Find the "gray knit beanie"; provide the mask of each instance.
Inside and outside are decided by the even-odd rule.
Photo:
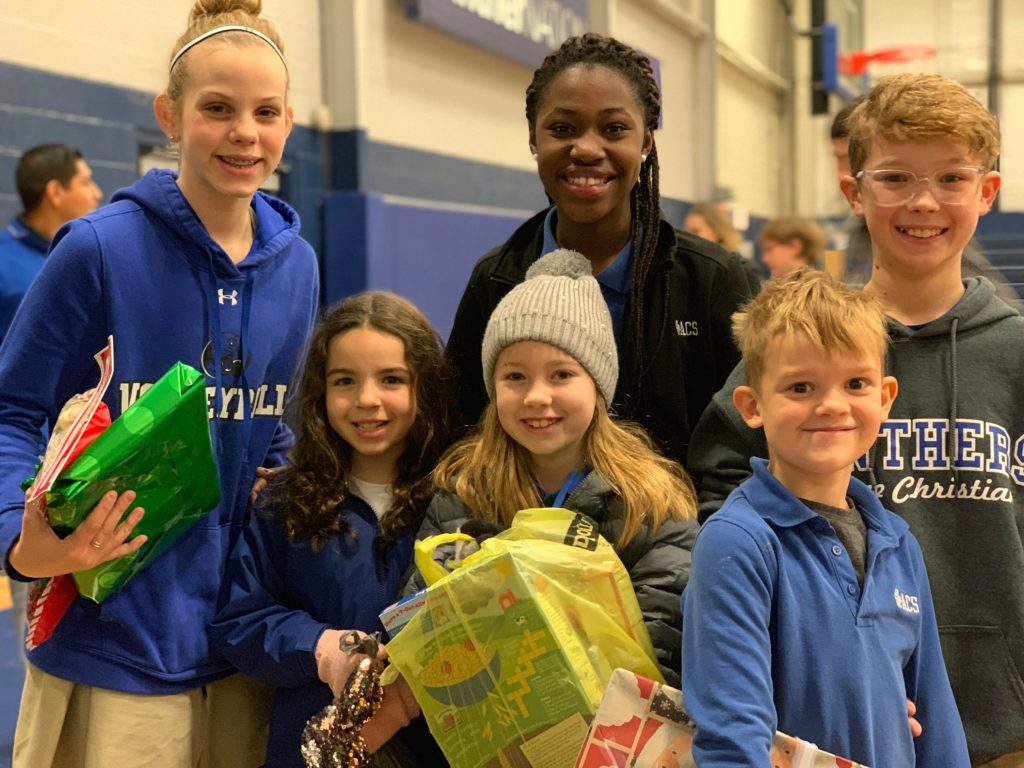
[[[525,281],[517,285],[501,300],[488,321],[482,345],[482,361],[485,387],[490,398],[494,398],[494,369],[500,352],[507,346],[526,340],[546,342],[567,352],[588,371],[607,404],[611,404],[618,377],[618,357],[610,314],[597,280],[593,277],[591,263],[580,253],[560,248],[542,257],[528,269]]]

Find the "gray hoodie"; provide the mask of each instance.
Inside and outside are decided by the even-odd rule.
[[[885,506],[906,519],[922,547],[930,579],[945,660],[974,763],[1024,747],[1024,430],[1024,318],[995,296],[992,284],[984,278],[969,278],[962,299],[942,317],[915,331],[890,318],[891,347],[886,368],[899,381],[899,394],[872,450],[855,465],[855,476],[873,487]],[[705,520],[749,473],[750,456],[768,456],[763,431],[748,429],[731,403],[732,389],[745,382],[741,363],[713,399],[696,427],[689,455],[689,468],[700,489],[700,517]],[[927,712],[918,716],[927,729]]]

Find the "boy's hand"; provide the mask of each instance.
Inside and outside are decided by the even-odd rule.
[[[918,737],[922,734],[923,730],[922,726],[916,718],[916,705],[908,697],[907,702],[907,707],[909,724],[912,736],[914,738]]]
[[[420,708],[414,697],[408,684],[403,677],[399,677],[395,682],[384,687],[384,698],[380,709],[363,725],[362,733],[367,749],[371,754],[376,752],[394,736],[399,730],[407,725],[420,714]]]
[[[126,491],[119,495],[114,490],[106,493],[76,530],[63,539],[57,536],[46,518],[42,496],[25,505],[21,533],[9,554],[10,565],[19,573],[29,578],[43,578],[83,571],[100,564],[136,552],[148,539],[143,535],[129,539],[130,533],[143,517],[144,509],[136,507],[119,523],[136,497],[135,491]]]

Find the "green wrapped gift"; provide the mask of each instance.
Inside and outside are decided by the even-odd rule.
[[[133,507],[142,506],[146,512],[133,535],[145,534],[149,538],[139,551],[72,575],[80,594],[99,603],[125,584],[149,562],[169,547],[220,502],[220,486],[210,438],[204,377],[196,370],[179,362],[115,420],[71,465],[62,472],[46,495],[46,507],[51,525],[59,534],[76,528],[106,492],[134,490],[138,495]]]

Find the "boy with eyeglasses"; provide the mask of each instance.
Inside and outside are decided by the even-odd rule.
[[[855,475],[874,489],[885,506],[905,518],[921,544],[929,574],[946,667],[964,724],[973,764],[1000,768],[1024,765],[1024,402],[1024,318],[996,297],[990,282],[982,278],[960,278],[961,255],[981,216],[989,211],[1001,183],[993,168],[1001,146],[997,120],[959,83],[938,75],[909,74],[883,78],[849,117],[851,171],[841,185],[856,215],[864,217],[872,239],[873,274],[863,289],[882,300],[893,341],[886,370],[900,380],[900,394],[870,451],[855,464]],[[748,428],[732,405],[732,390],[744,381],[739,367],[705,412],[696,428],[688,457],[690,470],[701,491],[701,520],[706,519],[750,472],[749,457],[767,455],[763,432]],[[928,712],[917,712],[922,726],[928,728]]]

